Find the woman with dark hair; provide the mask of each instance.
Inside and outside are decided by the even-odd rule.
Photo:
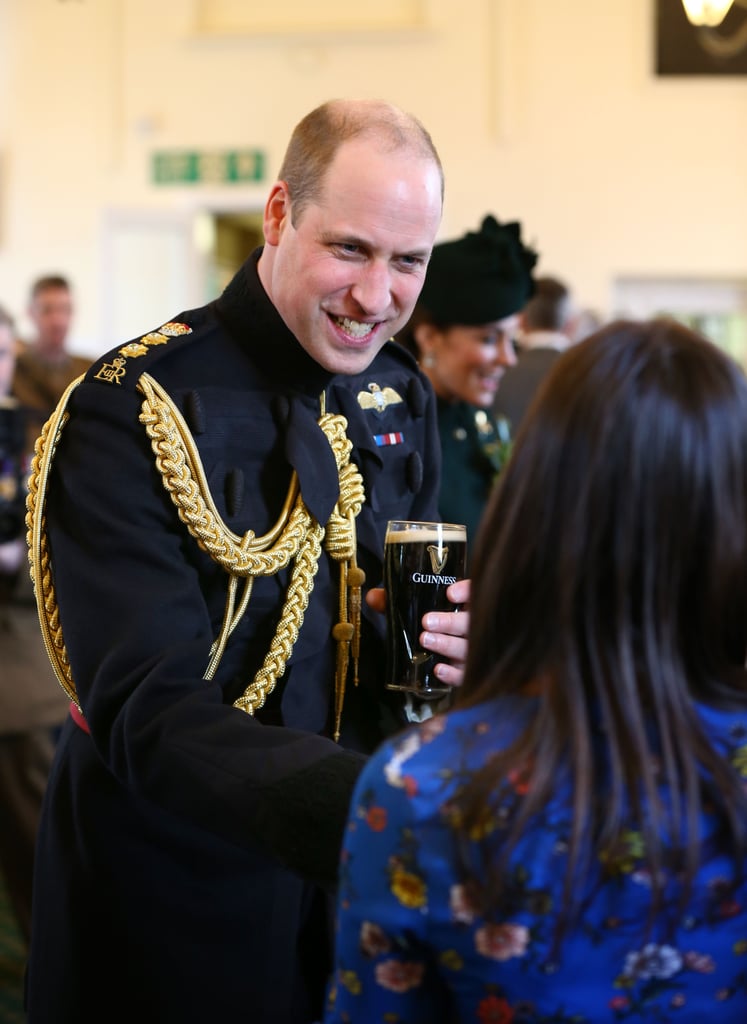
[[[485,517],[476,548],[468,665],[455,709],[391,740],[370,760],[356,787],[342,860],[336,968],[328,1021],[490,1021],[512,1024],[623,1021],[743,1023],[747,1018],[747,384],[740,369],[705,339],[672,321],[615,322],[562,355],[540,388]]]
[[[490,412],[504,371],[516,363],[514,340],[521,310],[534,288],[532,273],[538,255],[522,241],[519,222],[501,224],[491,215],[484,216],[480,229],[434,246],[428,266],[425,281],[412,317],[396,338],[419,362],[436,395],[442,463],[439,512],[443,521],[466,524],[470,552],[494,482],[511,449],[509,423]]]

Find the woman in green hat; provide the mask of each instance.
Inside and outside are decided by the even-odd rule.
[[[500,224],[492,215],[485,216],[479,231],[434,246],[421,296],[411,319],[397,338],[418,360],[436,392],[442,455],[442,476],[439,509],[443,521],[465,523],[469,537],[473,540],[493,483],[509,453],[510,440],[507,420],[495,420],[490,412],[504,369],[515,364],[514,337],[519,313],[533,291],[532,271],[538,255],[522,243],[520,223]]]

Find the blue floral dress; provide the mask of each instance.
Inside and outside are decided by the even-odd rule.
[[[437,717],[384,744],[368,763],[354,793],[342,857],[335,974],[330,988],[326,1024],[339,1022],[396,1024],[470,1022],[489,1024],[575,1024],[632,1021],[735,1024],[747,1023],[747,884],[735,881],[733,864],[720,848],[716,815],[705,813],[702,822],[702,864],[687,908],[679,908],[677,880],[665,880],[666,909],[646,933],[651,878],[643,863],[643,837],[631,828],[621,845],[589,869],[580,916],[556,955],[553,944],[554,909],[561,904],[569,820],[560,785],[557,803],[549,806],[541,824],[529,827],[511,858],[505,916],[482,917],[471,900],[469,879],[462,873],[455,852],[453,798],[468,778],[500,747],[510,741],[513,730],[496,722],[490,704]],[[747,780],[747,716],[699,707],[699,712],[712,740]],[[487,814],[473,838],[501,836],[501,807]],[[511,781],[520,796],[523,780]]]

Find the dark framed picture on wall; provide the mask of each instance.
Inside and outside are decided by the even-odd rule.
[[[655,70],[657,75],[747,75],[747,0],[654,0],[655,20]]]

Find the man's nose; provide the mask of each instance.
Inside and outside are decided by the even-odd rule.
[[[363,312],[369,316],[379,315],[388,311],[391,301],[391,281],[390,270],[386,264],[376,261],[366,265],[361,271],[351,290],[351,294]]]

